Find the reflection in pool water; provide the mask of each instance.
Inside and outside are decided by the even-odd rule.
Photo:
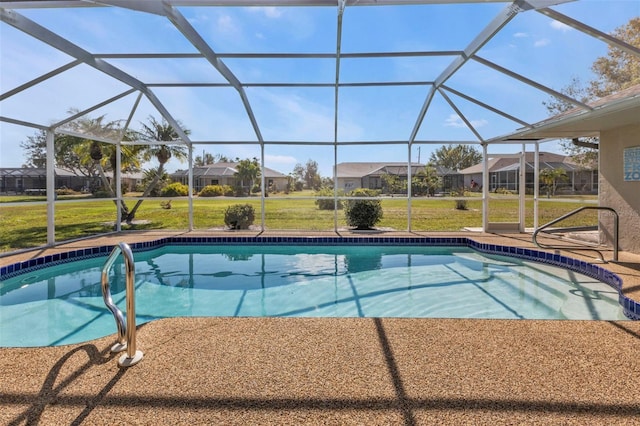
[[[256,246],[168,246],[136,254],[136,311],[138,324],[157,318],[183,316],[404,317],[491,318],[536,319],[594,319],[617,320],[625,319],[618,301],[618,290],[592,278],[564,269],[511,257],[482,254],[468,247],[380,246]],[[44,346],[79,342],[114,333],[115,325],[102,300],[100,274],[105,258],[94,258],[36,270],[5,280],[0,286],[0,319],[2,326],[0,346]],[[121,257],[112,269],[111,283],[114,300],[124,309],[124,272]]]

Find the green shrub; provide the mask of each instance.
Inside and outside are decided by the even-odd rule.
[[[381,190],[368,189],[364,188],[358,188],[353,190],[347,195],[355,197],[376,197],[380,195],[381,194]]]
[[[240,229],[247,229],[254,223],[255,215],[254,207],[249,204],[238,204],[227,207],[225,211],[224,216],[224,223],[231,229],[237,230]]]
[[[174,182],[164,187],[161,191],[161,196],[165,197],[188,196],[189,192],[188,186],[183,184],[179,182]]]
[[[370,229],[381,220],[383,216],[383,212],[380,200],[347,200],[345,207],[345,216],[347,225],[359,229]],[[370,197],[379,195],[379,191],[360,188],[351,192],[349,195],[357,197]]]
[[[198,194],[198,196],[203,197],[215,197],[224,195],[224,190],[222,186],[220,185],[206,185]]]
[[[98,198],[112,198],[112,194],[108,191],[103,190],[100,190],[93,192],[93,197]]]
[[[334,210],[335,204],[334,199],[316,199],[315,203],[320,210]],[[327,187],[323,187],[314,193],[315,196],[320,197],[334,197],[334,190]],[[337,202],[337,209],[343,209],[343,201],[339,199]],[[344,191],[338,191],[338,196],[344,195]]]
[[[455,201],[455,209],[458,210],[466,210],[468,209],[467,200],[458,199],[456,200]],[[463,197],[468,195],[463,188],[460,188],[457,190],[452,191],[451,195],[454,196],[461,196]]]
[[[467,200],[455,200],[455,208],[458,210],[466,210],[468,209]]]

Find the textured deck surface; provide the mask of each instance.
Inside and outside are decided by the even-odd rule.
[[[0,348],[0,424],[231,424],[365,424],[369,425],[454,424],[640,424],[640,321],[566,321],[342,318],[177,318],[154,321],[140,326],[136,343],[146,356],[139,364],[125,370],[117,367],[117,357],[109,352],[114,335],[77,345],[43,348]],[[639,295],[640,276],[638,258],[621,252],[621,261],[606,265],[624,278],[626,295]],[[528,235],[468,234],[463,235],[500,244],[530,247]],[[103,245],[110,241],[154,239],[167,234],[157,233],[105,237],[72,245]],[[43,255],[41,251],[20,254],[26,258]],[[18,257],[0,259],[3,264],[16,262]]]

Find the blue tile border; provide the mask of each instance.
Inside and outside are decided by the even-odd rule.
[[[414,245],[443,246],[465,246],[484,253],[509,256],[565,268],[591,277],[609,285],[618,291],[620,304],[622,305],[625,316],[633,320],[640,320],[640,302],[630,299],[621,292],[623,280],[614,273],[594,264],[553,253],[518,247],[482,243],[466,237],[344,237],[320,237],[264,236],[243,237],[239,236],[187,237],[173,236],[151,241],[130,244],[132,251],[137,252],[145,251],[170,245],[223,245],[227,244],[246,245],[377,245],[393,246]],[[77,250],[45,256],[5,266],[0,268],[0,281],[25,273],[46,267],[73,261],[105,256],[115,247],[110,245]]]

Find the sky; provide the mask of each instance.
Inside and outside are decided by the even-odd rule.
[[[104,58],[108,62],[150,86],[150,90],[189,131],[196,155],[207,153],[243,158],[261,157],[258,140],[238,91],[230,87],[156,87],[154,83],[225,83],[226,79],[203,58],[160,59]],[[507,4],[501,3],[347,7],[343,15],[342,54],[364,52],[461,51]],[[336,53],[337,12],[335,7],[182,7],[178,10],[217,54],[260,53]],[[244,89],[265,142],[302,142],[298,144],[266,144],[264,151],[265,165],[286,174],[310,159],[318,162],[322,176],[331,176],[335,149],[330,145],[311,145],[334,142],[334,87],[248,87]],[[477,53],[480,57],[558,91],[577,78],[585,83],[594,78],[590,68],[595,59],[607,54],[607,44],[532,10],[519,14]],[[407,161],[407,145],[373,143],[409,140],[429,90],[428,84],[399,86],[341,87],[338,100],[338,142],[337,161]],[[17,12],[90,52],[104,54],[147,53],[197,53],[193,45],[164,17],[118,8],[22,9]],[[70,109],[84,110],[127,91],[128,86],[86,65],[78,65],[41,83],[0,101],[0,115],[16,120],[49,125],[69,116]],[[436,142],[412,146],[412,161],[427,162],[431,153],[445,143],[479,141],[457,112],[468,118],[483,140],[507,134],[523,126],[446,91],[449,101],[437,92],[414,140]],[[551,96],[471,59],[444,85],[531,124],[549,116],[543,104]],[[0,93],[5,93],[72,61],[71,57],[2,22],[0,26]],[[432,82],[455,59],[454,55],[421,57],[345,58],[340,61],[340,83],[392,82]],[[330,58],[264,59],[229,57],[221,60],[241,83],[335,83],[336,61]],[[556,6],[552,9],[607,33],[640,15],[640,0],[582,0]],[[0,167],[20,167],[26,160],[20,144],[37,130],[0,121]],[[104,114],[107,120],[126,120],[136,104],[137,91],[90,113],[91,118]],[[130,127],[137,129],[150,116],[161,117],[144,95],[133,113]],[[490,146],[489,153],[518,152],[522,145]],[[541,144],[542,151],[561,152],[557,142]],[[185,168],[187,164],[171,160],[167,169]]]

